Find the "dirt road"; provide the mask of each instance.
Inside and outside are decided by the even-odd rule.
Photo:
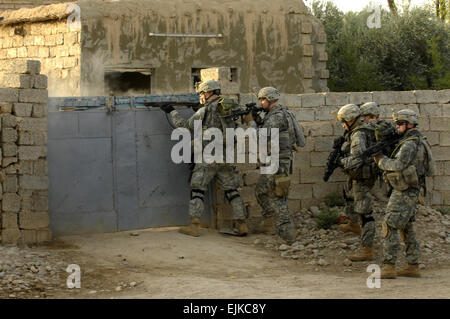
[[[437,269],[423,270],[423,278],[398,278],[394,280],[382,280],[380,288],[369,289],[365,283],[370,274],[364,271],[369,262],[353,269],[346,269],[336,262],[324,267],[306,264],[305,261],[282,258],[279,254],[260,245],[254,245],[255,239],[268,240],[266,235],[252,235],[243,238],[220,235],[215,230],[202,229],[202,236],[195,238],[179,234],[175,228],[165,228],[119,233],[63,237],[66,247],[55,248],[64,251],[66,262],[77,264],[81,267],[81,289],[64,289],[57,292],[53,297],[62,298],[440,298],[450,298],[450,266]]]

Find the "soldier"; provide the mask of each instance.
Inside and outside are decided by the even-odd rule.
[[[279,167],[276,174],[261,174],[256,184],[255,193],[258,203],[262,209],[263,221],[261,227],[261,231],[269,234],[273,234],[273,217],[277,215],[276,231],[280,237],[290,244],[295,241],[295,227],[287,203],[287,197],[289,189],[292,160],[292,151],[294,134],[289,125],[289,115],[285,107],[277,104],[281,94],[276,88],[270,87],[265,87],[259,91],[257,95],[260,105],[266,114],[261,122],[256,124],[251,113],[244,117],[244,121],[252,127],[266,128],[268,132],[268,138],[270,138],[270,132],[272,128],[279,128]]]
[[[341,231],[351,231],[357,233],[361,233],[361,248],[359,253],[348,257],[351,261],[364,261],[373,259],[373,243],[375,235],[375,222],[372,213],[372,202],[369,192],[375,183],[377,175],[375,171],[375,166],[372,160],[358,164],[357,169],[349,169],[349,167],[354,167],[356,162],[360,162],[359,155],[367,148],[375,144],[374,127],[360,121],[361,113],[360,109],[355,104],[347,104],[338,111],[337,118],[346,131],[345,137],[345,141],[341,149],[343,153],[348,155],[340,160],[340,164],[343,168],[347,176],[347,189],[353,193],[354,205],[347,205],[345,211],[350,220],[349,224],[340,226]]]
[[[377,103],[373,102],[367,102],[360,106],[361,114],[361,121],[365,123],[371,123],[378,124],[380,121],[379,117],[380,113],[380,109]]]
[[[237,235],[243,236],[247,235],[248,231],[245,220],[246,216],[246,209],[239,192],[237,189],[240,185],[240,176],[235,166],[224,161],[221,163],[195,163],[191,178],[191,199],[189,203],[189,213],[191,217],[191,221],[190,225],[180,228],[179,232],[196,237],[199,236],[200,228],[200,218],[204,211],[204,195],[209,184],[214,178],[224,190],[226,196],[232,207],[233,214]],[[195,120],[202,120],[203,131],[209,128],[218,128],[224,133],[226,128],[234,128],[235,123],[229,118],[220,117],[218,107],[220,100],[220,83],[214,80],[210,80],[200,83],[196,91],[200,96],[200,103],[204,105],[190,119],[185,119],[179,115],[177,111],[171,106],[161,108],[170,115],[175,126],[187,128],[193,133]]]
[[[419,258],[419,243],[416,237],[413,227],[420,189],[425,186],[425,176],[432,176],[433,164],[431,149],[424,136],[417,130],[418,120],[417,114],[408,108],[392,114],[398,131],[402,138],[389,158],[381,154],[374,157],[375,161],[384,172],[384,176],[393,189],[386,210],[386,214],[382,225],[383,239],[383,264],[381,278],[393,279],[397,276],[420,277],[418,266]],[[399,246],[399,232],[406,247],[406,258],[408,265],[405,269],[396,271],[395,267]]]

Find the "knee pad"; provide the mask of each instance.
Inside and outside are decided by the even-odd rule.
[[[197,198],[201,200],[202,201],[204,201],[204,197],[205,191],[197,189],[192,189],[191,192],[191,200]]]
[[[230,202],[237,198],[240,198],[240,194],[239,193],[236,189],[231,189],[233,190],[227,190],[225,191],[225,195],[228,201]]]

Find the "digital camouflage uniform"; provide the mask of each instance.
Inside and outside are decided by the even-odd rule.
[[[361,236],[361,246],[372,248],[375,235],[375,223],[372,213],[372,200],[370,195],[370,191],[374,185],[377,177],[377,174],[373,160],[366,161],[360,168],[350,170],[346,168],[351,167],[356,161],[360,161],[358,156],[370,146],[375,143],[374,134],[374,126],[371,124],[359,123],[346,134],[346,139],[341,150],[348,156],[341,159],[341,163],[348,178],[348,184],[347,188],[352,191],[354,204],[347,204],[345,211],[346,215],[353,223],[358,224],[361,222],[362,229]]]
[[[226,163],[224,158],[223,163],[196,163],[193,170],[191,180],[191,199],[189,205],[189,213],[192,218],[200,218],[204,211],[204,196],[209,184],[214,178],[224,190],[226,196],[232,207],[233,220],[242,220],[246,218],[246,210],[242,199],[237,189],[240,187],[240,178],[239,173],[234,165]],[[235,123],[229,118],[219,117],[217,109],[219,98],[207,102],[205,106],[200,108],[191,118],[185,119],[179,115],[177,111],[173,111],[169,114],[175,126],[187,128],[192,132],[194,131],[194,120],[202,120],[203,131],[209,128],[219,128],[224,134],[227,127],[234,128]],[[204,147],[210,141],[202,141]],[[225,153],[225,144],[224,142],[224,155]]]
[[[400,173],[413,164],[416,169],[419,183],[413,186],[409,185],[401,187],[406,189],[401,190],[393,182],[389,181],[393,189],[386,210],[386,215],[383,222],[383,264],[395,265],[397,258],[397,254],[400,247],[399,236],[401,236],[406,246],[406,259],[409,264],[414,265],[418,264],[420,252],[419,245],[413,226],[417,209],[418,199],[421,185],[423,186],[425,182],[425,176],[422,168],[425,166],[424,160],[426,159],[425,148],[419,140],[424,138],[418,130],[413,130],[406,133],[404,137],[399,143],[390,158],[385,157],[380,160],[378,165],[386,174],[394,172]]]
[[[291,172],[292,154],[293,134],[290,130],[288,119],[288,114],[283,106],[278,105],[266,114],[258,128],[267,128],[268,141],[270,141],[270,133],[272,128],[279,128],[279,170],[274,174],[261,174],[257,182],[255,189],[255,195],[259,204],[262,209],[262,214],[264,218],[278,217],[278,221],[275,225],[277,234],[282,238],[288,242],[293,242],[295,235],[295,227],[288,207],[287,198],[287,192],[281,196],[277,195],[275,191],[277,178],[282,177],[288,177]],[[256,127],[256,122],[251,122],[251,127]]]

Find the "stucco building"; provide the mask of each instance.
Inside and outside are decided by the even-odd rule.
[[[39,59],[42,64],[42,72],[49,77],[49,92],[51,96],[123,95],[177,93],[193,91],[201,69],[212,67],[230,67],[230,85],[238,87],[240,92],[253,92],[263,86],[275,86],[285,93],[307,93],[327,91],[328,71],[326,67],[327,55],[325,49],[326,35],[320,22],[313,17],[302,1],[294,0],[271,1],[267,0],[166,0],[119,0],[82,0],[75,3],[68,2],[32,8],[25,8],[0,12],[4,19],[0,23],[0,59]],[[17,7],[54,1],[2,1],[0,10],[12,2]]]

